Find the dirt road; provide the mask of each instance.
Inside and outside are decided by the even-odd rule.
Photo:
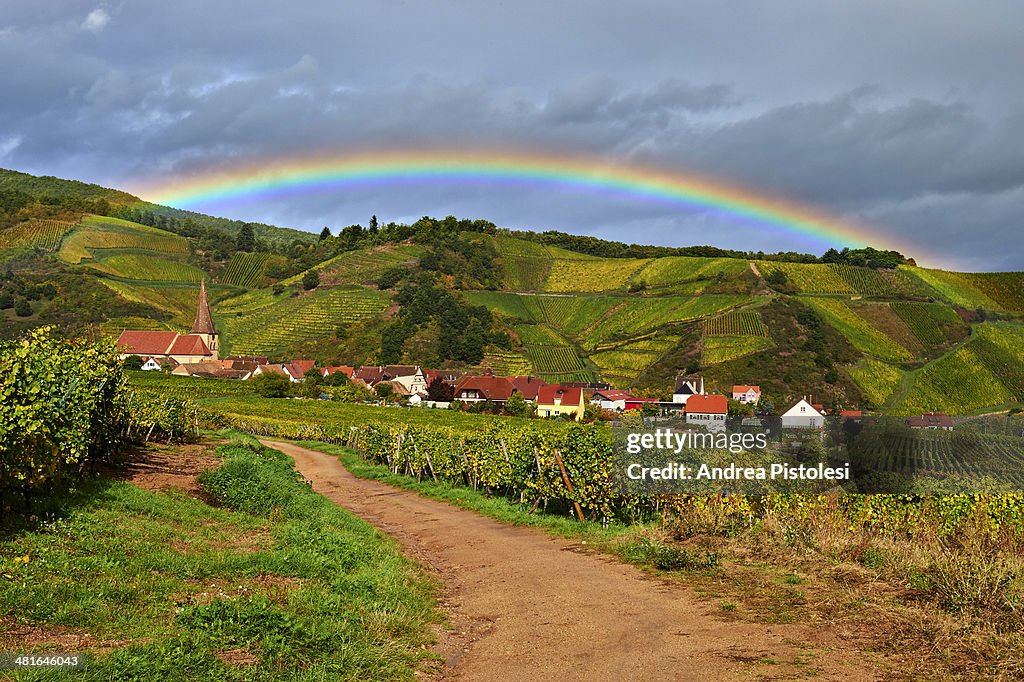
[[[440,632],[437,650],[448,661],[437,677],[444,679],[475,680],[741,680],[802,678],[872,680],[878,677],[856,652],[844,651],[838,637],[824,629],[801,625],[761,625],[727,621],[717,614],[718,605],[699,601],[681,585],[662,580],[601,554],[582,553],[578,542],[555,539],[538,530],[508,526],[488,518],[373,481],[355,478],[333,457],[288,443],[263,442],[292,456],[297,467],[317,491],[396,538],[410,556],[427,566],[445,586],[441,601],[455,629]]]

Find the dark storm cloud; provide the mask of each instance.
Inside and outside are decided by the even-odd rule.
[[[0,63],[16,66],[0,70],[0,165],[128,187],[142,179],[304,153],[390,147],[501,148],[588,153],[610,163],[641,163],[738,182],[872,223],[910,243],[942,239],[936,250],[979,268],[1024,266],[1024,253],[1009,247],[1024,219],[1024,90],[1018,77],[1024,58],[1024,5],[966,7],[951,0],[900,0],[890,3],[821,3],[814,0],[663,3],[397,1],[281,4],[262,0],[243,3],[69,2],[33,4],[0,1]],[[588,231],[603,236],[682,244],[711,239],[728,247],[777,248],[822,246],[674,206],[547,189],[482,186],[380,186],[216,208],[240,216],[307,227],[365,222],[368,210],[393,219],[449,212],[489,218],[514,226]]]

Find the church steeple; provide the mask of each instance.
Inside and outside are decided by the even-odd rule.
[[[207,293],[205,285],[205,280],[202,280],[198,300],[196,317],[191,329],[191,333],[201,336],[209,349],[213,354],[215,360],[219,358],[218,347],[218,334],[214,325],[209,305]]]

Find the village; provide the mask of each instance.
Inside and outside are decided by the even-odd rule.
[[[175,376],[253,381],[262,376],[274,376],[295,385],[311,381],[341,382],[365,389],[366,402],[428,408],[450,409],[455,408],[568,420],[614,419],[616,415],[635,410],[647,415],[677,416],[710,432],[725,431],[729,416],[768,417],[774,410],[763,408],[761,388],[757,385],[733,385],[728,393],[709,391],[702,377],[678,376],[670,400],[637,396],[602,382],[568,382],[550,383],[530,375],[497,376],[488,368],[477,374],[451,369],[431,369],[413,365],[347,366],[319,366],[311,359],[295,359],[289,362],[270,362],[266,356],[220,356],[219,335],[211,313],[204,280],[200,288],[196,316],[189,334],[166,331],[123,330],[116,342],[122,358],[131,367],[144,371],[166,371]],[[843,422],[864,420],[861,410],[838,410],[836,414],[805,396],[777,415],[784,429],[824,430],[827,417],[835,417]],[[908,428],[953,431],[953,421],[949,415],[931,412],[905,419]],[[510,410],[513,403],[524,407]]]

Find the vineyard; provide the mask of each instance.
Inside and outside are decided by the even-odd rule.
[[[900,385],[903,377],[903,371],[893,366],[873,358],[867,357],[856,365],[847,368],[847,372],[862,391],[866,399],[876,408],[882,407]]]
[[[65,221],[51,220],[32,220],[19,224],[0,232],[0,249],[36,248],[48,251],[54,251],[59,247],[64,236],[76,227],[78,223]]]
[[[877,470],[905,474],[955,475],[976,478],[986,478],[1009,485],[1016,489],[1024,486],[1024,438],[1019,436],[982,433],[977,431],[909,430],[892,424],[869,427],[857,439],[852,453],[855,458]]]
[[[936,303],[922,303],[894,302],[890,304],[894,312],[900,317],[925,349],[934,349],[949,341],[947,330],[953,332],[964,329],[962,321],[954,310],[945,305]]]
[[[649,259],[608,259],[583,257],[568,259],[559,258],[552,261],[546,284],[546,290],[550,292],[601,292],[625,289],[634,273],[649,262]]]
[[[283,294],[276,298],[271,295],[272,304],[259,308],[239,309],[231,298],[226,306],[218,307],[217,311],[223,321],[223,332],[233,354],[262,355],[286,352],[295,343],[319,338],[331,334],[337,326],[356,322],[379,315],[391,304],[388,293],[362,288],[335,288],[324,290],[316,290],[300,295]]]
[[[541,376],[556,374],[566,374],[584,372],[586,368],[583,362],[570,346],[535,346],[526,347],[526,354],[536,373]]]
[[[974,285],[974,275],[914,267],[916,268],[906,268],[914,275],[922,280],[942,298],[955,305],[973,309],[978,308],[996,310],[1004,308]]]
[[[237,252],[219,275],[219,281],[224,284],[248,288],[258,287],[263,281],[264,271],[267,261],[271,258],[270,254],[262,253]]]
[[[801,301],[815,309],[831,325],[847,337],[854,346],[863,352],[883,360],[898,362],[911,360],[913,356],[908,350],[869,325],[867,321],[857,314],[844,302],[836,299],[812,298],[802,298]]]
[[[850,283],[840,275],[836,268],[832,267],[828,264],[810,264],[767,261],[757,261],[756,265],[761,273],[766,278],[777,272],[781,272],[785,276],[788,283],[801,293],[830,294],[854,294],[858,293]]]
[[[128,253],[118,253],[107,256],[102,250],[93,249],[92,252],[97,261],[89,264],[92,269],[121,278],[136,280],[147,280],[173,282],[198,283],[206,278],[206,273],[188,264],[151,255]]]
[[[702,343],[702,365],[712,365],[726,362],[755,353],[770,349],[775,345],[771,339],[761,336],[705,336]]]
[[[73,264],[94,258],[92,249],[133,249],[175,255],[187,255],[189,251],[189,242],[185,238],[166,231],[113,218],[96,216],[84,217],[78,227],[65,238],[58,254],[61,260]]]
[[[669,256],[654,259],[631,275],[631,281],[638,284],[642,282],[648,288],[668,288],[679,290],[689,283],[709,283],[720,278],[735,279],[747,273],[749,268],[747,261],[739,259],[677,256]],[[701,293],[703,286],[686,287],[688,293]]]
[[[519,239],[494,236],[492,240],[498,252],[504,273],[505,288],[515,291],[543,291],[553,258],[544,246]]]
[[[758,313],[754,311],[733,311],[726,314],[706,319],[703,324],[703,332],[705,336],[746,336],[769,337],[769,331],[761,319]]]
[[[183,286],[145,285],[137,283],[130,283],[104,278],[100,282],[127,300],[148,304],[168,313],[173,316],[172,323],[182,327],[191,326],[195,313],[199,290],[197,286]]]
[[[913,387],[901,404],[895,407],[897,414],[917,414],[927,411],[941,411],[953,414],[966,414],[986,407],[1019,401],[1024,383],[1024,353],[1020,344],[1024,333],[1019,325],[978,325],[970,341],[917,371]]]
[[[872,328],[906,349],[915,357],[919,357],[924,353],[925,349],[917,336],[888,303],[868,303],[854,302],[849,304],[850,309],[866,322]]]
[[[402,266],[412,266],[423,253],[422,247],[405,245],[369,248],[346,252],[312,268],[320,275],[322,284],[330,286],[359,284],[364,285],[373,285],[385,271]],[[285,285],[292,285],[301,282],[303,272],[281,282]]]
[[[113,343],[95,344],[84,341],[69,341],[53,338],[46,327],[32,331],[23,341],[0,343],[0,392],[4,407],[0,412],[0,516],[4,508],[3,496],[16,492],[21,494],[27,507],[33,497],[48,495],[77,479],[97,462],[109,462],[131,442],[156,437],[180,439],[197,430],[199,416],[196,408],[188,403],[159,397],[148,397],[129,391]]]
[[[481,366],[489,367],[498,375],[510,376],[521,375],[530,375],[534,373],[529,361],[523,354],[499,349],[489,349],[485,354]]]

